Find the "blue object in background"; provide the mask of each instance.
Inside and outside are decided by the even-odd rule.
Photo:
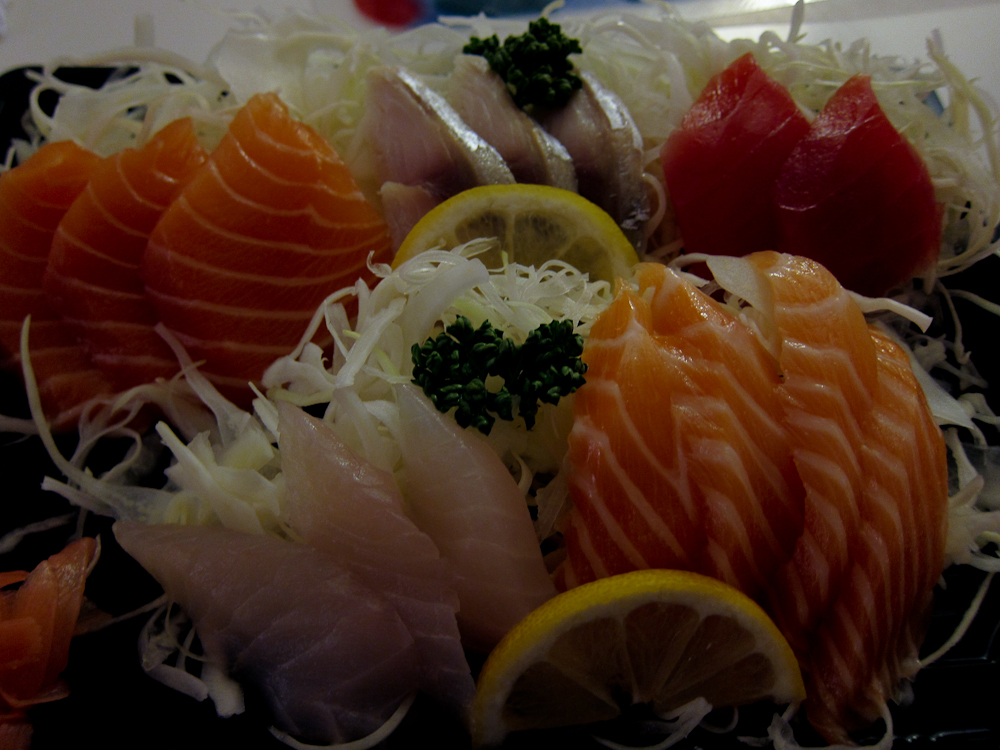
[[[361,13],[371,20],[388,26],[397,27],[411,26],[432,21],[441,15],[475,16],[481,13],[493,17],[505,16],[538,15],[552,0],[354,0],[356,6]],[[564,10],[585,10],[630,3],[637,3],[641,0],[565,0]]]

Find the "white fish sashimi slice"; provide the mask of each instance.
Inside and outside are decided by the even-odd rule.
[[[446,97],[467,125],[497,150],[506,162],[516,180],[522,183],[549,185],[573,191],[577,191],[577,181],[572,159],[561,143],[547,132],[515,104],[500,76],[492,70],[486,59],[481,56],[464,54],[457,57],[449,82]]]
[[[464,719],[476,690],[461,643],[456,620],[458,598],[450,584],[450,572],[432,540],[404,513],[403,500],[393,477],[352,452],[326,424],[285,401],[279,404],[279,438],[285,482],[284,520],[306,543],[331,555],[392,604],[415,639],[421,663],[421,689]]]
[[[561,143],[570,155],[575,167],[579,193],[605,210],[619,224],[630,241],[641,250],[644,243],[642,228],[650,216],[649,198],[644,179],[643,148],[642,138],[627,108],[618,96],[605,87],[591,74],[583,73],[583,88],[573,95],[566,106],[554,111],[541,120],[543,127]]]
[[[419,220],[440,202],[439,198],[427,188],[423,186],[412,186],[390,181],[384,182],[378,192],[394,247],[398,248],[411,230]]]
[[[458,621],[465,646],[487,652],[523,617],[556,593],[545,567],[525,500],[505,466],[479,433],[459,427],[451,417],[441,414],[416,386],[402,383],[396,390],[400,411],[403,490],[416,524],[433,539],[452,570],[460,603]]]
[[[169,597],[191,616],[208,660],[263,697],[273,713],[276,727],[303,741],[322,744],[358,740],[379,728],[417,687],[418,663],[413,639],[392,606],[328,556],[311,547],[268,536],[247,534],[218,527],[198,527],[118,522],[113,528],[120,545],[156,578]]]

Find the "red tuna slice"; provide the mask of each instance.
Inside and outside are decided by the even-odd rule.
[[[76,199],[57,229],[42,287],[63,320],[84,347],[89,358],[122,390],[177,373],[178,362],[166,343],[154,330],[159,318],[146,297],[140,271],[142,256],[155,225],[193,173],[208,157],[198,143],[190,117],[173,122],[154,136],[141,150],[129,149],[115,154],[99,166],[83,193]]]
[[[92,365],[43,292],[42,283],[56,229],[67,211],[83,190],[101,161],[100,157],[69,141],[47,143],[25,162],[0,176],[0,363],[6,369],[21,371],[20,334],[24,318],[30,314],[32,320],[29,336],[30,353],[44,412],[55,430],[66,430],[76,422],[83,403],[95,396],[114,391],[111,383]]]
[[[198,527],[118,522],[113,530],[122,547],[156,578],[171,599],[179,603],[192,618],[208,660],[263,698],[273,713],[275,726],[303,742],[321,745],[354,741],[378,729],[416,688],[418,669],[413,640],[392,606],[328,556],[311,547],[268,536],[243,533],[219,527]]]
[[[775,180],[790,153],[809,130],[809,124],[785,88],[769,77],[748,52],[711,80],[677,129],[664,145],[661,156],[667,187],[687,253],[742,255],[754,251],[776,248],[777,228],[772,196]]]
[[[848,80],[830,99],[804,139],[795,147],[778,175],[775,190],[780,237],[779,250],[812,258],[827,267],[846,288],[870,296],[880,295],[931,266],[939,254],[943,209],[936,203],[929,173],[919,154],[893,126],[879,106],[868,77],[859,75]]]
[[[390,259],[390,244],[386,225],[363,196],[346,167],[330,145],[311,128],[293,120],[276,94],[255,95],[236,115],[225,138],[162,217],[147,246],[142,269],[147,294],[165,325],[175,334],[209,379],[239,405],[248,405],[253,395],[247,382],[259,380],[268,364],[296,346],[317,305],[329,294],[362,278],[372,279],[365,265],[370,252],[378,263]]]

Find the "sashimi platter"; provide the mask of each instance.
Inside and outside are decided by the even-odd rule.
[[[504,747],[657,748],[754,747],[997,748],[1000,599],[991,578],[1000,567],[1000,447],[995,352],[1000,310],[1000,110],[931,32],[922,61],[875,54],[865,40],[807,41],[808,5],[791,9],[788,33],[727,41],[664,2],[635,2],[573,15],[556,1],[530,18],[448,17],[396,30],[300,12],[236,15],[205,61],[154,46],[137,22],[135,47],[13,70],[0,77],[4,162],[0,170],[0,586],[0,748],[62,748],[88,737],[103,747]]]

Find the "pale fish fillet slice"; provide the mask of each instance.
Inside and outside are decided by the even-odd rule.
[[[273,713],[275,726],[304,742],[324,744],[356,740],[378,729],[417,687],[419,667],[413,640],[392,606],[328,556],[311,547],[267,536],[246,534],[219,527],[150,526],[120,521],[113,528],[120,545],[157,579],[171,599],[179,603],[192,618],[208,659],[262,696]]]
[[[400,410],[403,492],[417,526],[431,537],[450,566],[460,604],[458,622],[465,646],[488,652],[512,626],[556,592],[546,570],[526,503],[509,472],[479,433],[459,427],[451,416],[440,413],[415,385],[401,384],[395,389]]]
[[[421,662],[421,688],[464,719],[476,691],[461,643],[456,618],[458,599],[450,584],[450,573],[434,542],[405,514],[402,497],[391,473],[379,469],[349,449],[328,425],[287,402],[279,402],[279,441],[286,492],[283,510],[284,520],[306,543],[329,554],[392,603],[415,639]]]

